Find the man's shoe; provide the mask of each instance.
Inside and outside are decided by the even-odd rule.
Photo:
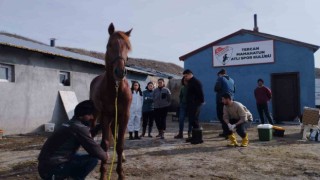
[[[232,147],[236,147],[240,145],[237,143],[236,137],[234,133],[232,133],[232,134],[228,136],[228,138],[230,141],[230,143],[226,146]]]
[[[135,133],[134,138],[134,139],[139,140],[141,139],[138,134],[138,131],[133,132]]]
[[[176,136],[173,137],[176,139],[182,139],[183,137],[183,132],[179,132]]]
[[[188,143],[192,141],[192,137],[188,137],[187,139],[186,137],[186,142]]]
[[[203,143],[203,141],[202,128],[196,128],[198,129],[193,129],[192,132],[192,137],[193,137],[191,141],[191,144],[199,144]]]

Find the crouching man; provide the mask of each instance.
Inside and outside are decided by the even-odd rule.
[[[44,179],[63,179],[69,177],[73,179],[83,179],[94,169],[97,164],[99,159],[103,161],[107,161],[107,153],[93,140],[93,136],[95,136],[100,128],[91,124],[95,124],[93,115],[94,111],[94,106],[91,100],[87,100],[80,103],[75,107],[74,116],[70,121],[63,123],[61,128],[56,131],[47,139],[42,148],[38,158],[39,162],[38,167],[39,175]],[[89,154],[79,154],[77,152],[81,145]]]
[[[247,147],[249,142],[248,137],[248,133],[246,133],[246,123],[248,120],[252,121],[252,114],[248,111],[246,107],[240,103],[232,100],[230,94],[227,93],[222,96],[222,101],[224,105],[223,110],[223,119],[228,126],[229,130],[228,134],[227,134],[230,141],[230,145],[229,143],[228,146],[239,146],[237,142],[236,137],[234,133],[235,130],[242,139],[241,147]]]

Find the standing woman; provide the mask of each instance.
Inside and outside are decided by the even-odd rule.
[[[130,117],[128,122],[129,140],[137,139],[141,139],[140,138],[138,135],[138,133],[140,129],[140,125],[142,113],[142,105],[143,99],[142,92],[140,86],[140,84],[136,81],[135,80],[132,84],[131,88],[132,94],[132,102],[130,108]],[[134,133],[134,138],[133,135],[133,131]]]
[[[168,108],[171,103],[171,93],[169,89],[165,87],[164,81],[165,80],[161,78],[159,79],[158,80],[158,88],[155,89],[153,94],[154,106],[155,118],[156,124],[159,132],[160,133],[156,136],[159,137],[162,139],[164,139],[164,132],[166,129],[166,118],[168,110]]]
[[[152,132],[154,117],[154,107],[153,96],[153,92],[154,86],[152,82],[149,82],[147,85],[146,89],[147,90],[143,91],[143,100],[142,113],[143,121],[142,126],[143,130],[142,131],[141,137],[143,137],[145,136],[147,125],[148,127],[148,137],[152,137],[151,132]]]

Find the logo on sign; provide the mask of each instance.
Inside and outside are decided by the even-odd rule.
[[[217,47],[214,51],[215,59],[216,57],[218,61],[222,63],[221,64],[225,65],[230,61],[232,56],[233,48],[229,47],[231,46],[228,46],[224,47]]]

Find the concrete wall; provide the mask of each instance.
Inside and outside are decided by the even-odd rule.
[[[89,98],[89,87],[92,79],[103,72],[103,66],[90,63],[45,55],[38,53],[4,46],[0,46],[0,62],[3,63],[14,65],[15,82],[0,82],[0,129],[4,130],[6,134],[12,134],[27,133],[43,128],[43,124],[49,122],[59,123],[69,119],[64,111],[61,100],[58,93],[59,90],[68,91],[74,91],[79,102]],[[62,86],[59,82],[59,71],[70,71],[71,81],[71,86]]]
[[[315,84],[314,61],[314,55],[312,50],[304,47],[278,41],[274,41],[274,45],[275,63],[237,66],[231,66],[225,67],[227,74],[235,80],[236,86],[235,100],[241,102],[248,107],[248,108],[253,114],[254,118],[258,118],[258,113],[256,109],[255,100],[253,92],[256,87],[258,78],[264,79],[266,86],[271,87],[271,73],[299,72],[300,80],[300,107],[302,112],[303,106],[308,106],[315,107]],[[210,121],[217,120],[216,111],[214,86],[217,78],[217,72],[222,68],[214,68],[212,64],[212,59],[213,51],[212,46],[186,59],[184,63],[184,69],[191,69],[196,77],[202,82],[206,103],[202,108],[200,119],[203,121]],[[217,44],[218,45],[232,44],[265,40],[270,40],[262,37],[247,34],[235,36]],[[269,109],[272,110],[271,102]]]

